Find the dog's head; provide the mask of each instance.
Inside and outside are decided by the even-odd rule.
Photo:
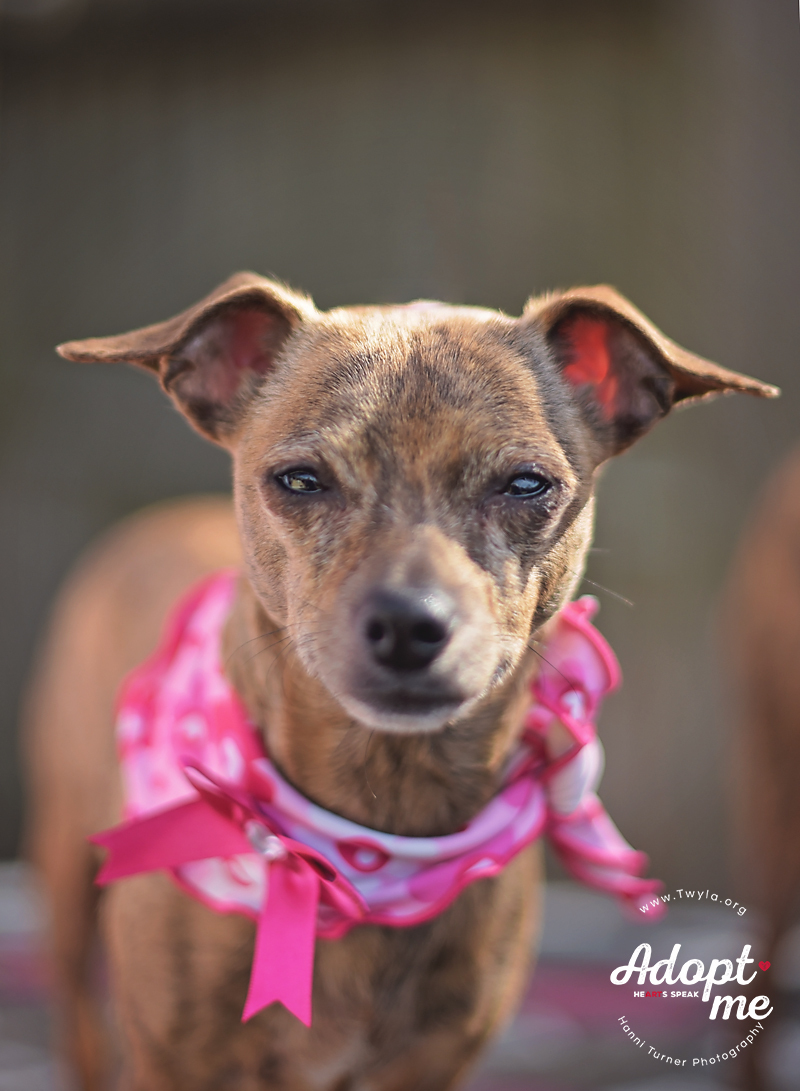
[[[179,409],[202,434],[229,449],[233,458],[236,505],[249,578],[267,614],[289,632],[303,665],[358,723],[392,732],[431,731],[464,716],[513,673],[524,658],[531,636],[575,591],[591,535],[593,491],[597,467],[641,436],[674,405],[737,390],[772,397],[776,389],[691,355],[661,334],[628,302],[608,286],[575,290],[533,299],[519,319],[494,311],[424,302],[398,307],[340,309],[321,314],[307,298],[254,274],[238,274],[190,310],[169,321],[122,336],[62,344],[60,354],[76,361],[128,361],[154,370]]]

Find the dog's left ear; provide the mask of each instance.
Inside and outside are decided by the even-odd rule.
[[[116,336],[69,342],[58,346],[59,354],[72,361],[109,363],[128,362],[157,373],[166,392],[194,427],[208,438],[223,445],[233,436],[246,406],[273,367],[285,343],[294,330],[317,313],[312,302],[279,283],[245,271],[234,275],[194,306],[165,322]]]
[[[599,440],[603,459],[624,450],[679,403],[683,404],[738,391],[765,397],[779,396],[780,389],[721,367],[693,354],[671,341],[628,301],[611,287],[600,285],[530,299],[522,317],[540,329],[551,348],[564,378],[572,386],[582,413]]]

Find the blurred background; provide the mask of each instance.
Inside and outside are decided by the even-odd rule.
[[[227,457],[192,433],[146,374],[68,364],[55,356],[52,345],[69,338],[116,333],[171,316],[239,268],[275,275],[312,294],[319,307],[431,297],[519,312],[529,294],[551,288],[609,281],[674,339],[704,356],[783,387],[778,403],[732,397],[676,414],[609,468],[602,483],[596,541],[588,575],[603,606],[598,623],[621,659],[626,684],[604,709],[601,727],[609,761],[601,792],[611,814],[669,888],[699,886],[742,897],[748,877],[734,873],[728,778],[732,710],[718,662],[715,604],[739,531],[762,480],[799,434],[797,346],[800,339],[800,28],[794,0],[209,0],[0,0],[0,855],[11,860],[19,849],[22,802],[15,741],[18,697],[36,640],[59,582],[85,544],[115,520],[142,505],[174,495],[227,489]]]

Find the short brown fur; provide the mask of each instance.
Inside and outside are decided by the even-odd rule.
[[[611,288],[577,289],[531,301],[522,317],[434,303],[318,312],[309,299],[253,274],[239,274],[181,316],[143,331],[62,346],[61,354],[78,361],[128,361],[153,370],[189,422],[233,455],[235,516],[222,500],[189,501],[136,516],[89,555],[62,595],[31,691],[27,737],[32,788],[31,847],[54,905],[53,946],[67,1048],[86,1088],[101,1088],[107,1078],[100,1025],[88,982],[96,860],[84,838],[119,819],[120,794],[112,727],[113,696],[122,676],[153,648],[167,608],[184,588],[215,567],[241,563],[242,577],[223,640],[227,672],[284,776],[315,802],[373,828],[419,837],[453,832],[493,796],[519,733],[546,623],[577,588],[591,536],[594,486],[599,465],[630,444],[676,403],[736,389],[771,396],[775,389],[697,358],[667,339]],[[532,846],[497,878],[474,883],[435,921],[411,929],[359,926],[341,941],[317,941],[311,1030],[276,1005],[240,1024],[254,937],[250,921],[214,914],[158,874],[120,882],[103,897],[102,916],[122,1051],[121,1087],[131,1091],[282,1088],[288,1091],[440,1091],[453,1086],[514,1005],[524,984],[539,917],[540,859]],[[388,659],[370,642],[368,621],[387,596],[408,610],[433,601],[440,634],[434,655],[408,665],[395,621]],[[600,337],[605,371],[592,353]]]

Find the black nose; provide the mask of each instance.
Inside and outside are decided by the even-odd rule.
[[[449,604],[434,594],[427,595],[380,592],[373,596],[364,614],[364,636],[375,660],[384,666],[400,671],[418,670],[429,666],[444,648],[450,638],[453,612]]]

